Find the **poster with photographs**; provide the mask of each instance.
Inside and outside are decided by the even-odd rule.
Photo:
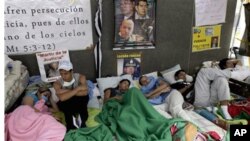
[[[140,79],[139,78],[141,74],[141,53],[119,53],[121,54],[117,54],[117,75],[130,74],[131,74],[134,80]]]
[[[220,45],[221,31],[221,25],[212,25],[214,26],[209,26],[193,27],[193,33],[192,48],[192,52],[202,51],[214,49],[220,49]]]
[[[115,33],[114,46],[113,50],[123,50],[144,49],[150,49],[155,48],[155,13],[156,1],[154,0],[114,0],[115,6]]]
[[[68,50],[59,50],[61,51],[56,51],[46,52],[36,53],[36,55],[40,72],[41,77],[42,81],[47,82],[53,82],[60,78],[59,69],[58,71],[59,61],[62,60],[70,60],[69,55],[69,54]]]

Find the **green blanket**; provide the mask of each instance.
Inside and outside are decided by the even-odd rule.
[[[124,95],[122,101],[118,101],[114,99],[109,100],[104,106],[101,113],[96,117],[96,120],[101,123],[100,125],[92,128],[85,128],[71,131],[66,134],[65,141],[78,141],[83,140],[94,141],[112,141],[113,137],[111,136],[116,136],[118,141],[166,141],[179,140],[184,141],[193,140],[196,135],[198,130],[197,127],[190,123],[181,119],[167,119],[158,113],[146,99],[140,91],[136,88],[132,88]]]

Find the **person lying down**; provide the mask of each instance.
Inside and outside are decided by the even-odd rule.
[[[57,121],[53,116],[49,114],[51,110],[47,107],[46,103],[48,99],[52,99],[50,97],[50,93],[49,89],[45,88],[39,88],[36,94],[32,95],[26,95],[23,100],[22,104],[11,113],[7,115],[5,115],[5,137],[7,141],[36,141],[40,140],[40,141],[44,140],[50,141],[48,140],[57,141],[62,141],[66,132],[66,129],[64,125]],[[56,105],[52,106],[53,107]]]
[[[34,93],[30,93],[28,94],[23,98],[22,105],[26,105],[30,106],[37,112],[41,112],[49,114],[52,112],[59,112],[58,106],[57,105],[53,99],[52,100],[51,91],[46,87],[39,87],[37,91]],[[48,107],[49,106],[51,107]]]
[[[141,76],[139,79],[139,83],[141,86],[141,90],[144,95],[148,100],[151,104],[156,105],[165,103],[166,111],[172,113],[170,114],[174,117],[179,117],[191,122],[192,122],[191,118],[189,117],[185,111],[182,106],[184,102],[184,101],[183,97],[181,93],[175,89],[172,89],[168,83],[161,78],[156,78],[149,76]]]

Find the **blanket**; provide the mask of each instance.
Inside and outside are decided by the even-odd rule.
[[[31,107],[26,105],[21,105],[23,106],[20,106],[15,110],[13,112],[6,116],[5,122],[6,136],[6,140],[9,141],[62,141],[64,137],[66,130],[66,128],[50,115],[37,112]]]
[[[123,95],[123,99],[120,101],[115,99],[111,99],[107,101],[103,108],[101,114],[97,115],[96,120],[101,123],[98,126],[90,128],[85,128],[76,130],[72,130],[66,134],[64,141],[78,141],[82,140],[95,141],[110,141],[114,140],[112,136],[115,136],[117,140],[122,141],[168,141],[172,140],[191,141],[195,140],[195,138],[199,133],[197,127],[191,123],[178,118],[172,119],[167,119],[157,112],[142,94],[141,91],[135,88],[131,88],[130,90]]]

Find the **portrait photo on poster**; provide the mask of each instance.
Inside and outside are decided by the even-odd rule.
[[[36,56],[38,64],[41,77],[42,81],[47,82],[53,82],[57,80],[57,79],[61,77],[59,71],[59,62],[62,60],[66,60],[70,61],[69,55],[69,51],[67,50],[58,50],[54,51],[44,52],[36,53]]]
[[[218,48],[219,46],[219,37],[218,36],[214,36],[212,37],[211,38],[211,48]]]
[[[59,64],[59,61],[54,61],[56,62],[47,63],[49,64],[44,64],[45,71],[46,75],[47,78],[54,77],[59,77],[60,75],[58,68]]]
[[[114,0],[115,6],[115,29],[114,46],[113,50],[142,49],[147,49],[154,48],[155,46],[155,11],[156,4],[155,0]]]
[[[134,80],[140,79],[139,78],[141,74],[141,53],[119,53],[121,54],[117,54],[117,75],[131,74]]]

